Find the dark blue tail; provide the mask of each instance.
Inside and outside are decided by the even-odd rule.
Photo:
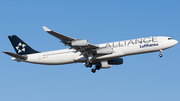
[[[15,50],[17,54],[22,55],[35,53],[39,53],[39,52],[33,49],[18,37],[15,35],[10,35],[12,36],[8,36],[9,40],[11,41],[11,43]]]

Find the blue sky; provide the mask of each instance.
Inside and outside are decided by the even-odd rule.
[[[10,42],[7,37],[9,35],[17,35],[32,47],[40,52],[67,48],[54,37],[46,33],[42,28],[43,25],[55,31],[79,39],[88,39],[90,43],[94,44],[117,41],[154,36],[169,36],[179,41],[180,39],[180,0],[107,0],[44,0],[33,0],[29,1],[19,0],[6,0],[4,1],[0,0],[0,39],[1,51],[6,51],[15,52]],[[159,58],[159,52],[123,57],[124,61],[123,65],[112,66],[112,68],[98,71],[94,74],[82,64],[74,64],[51,66],[23,63],[24,62],[18,63],[11,60],[11,57],[1,53],[0,74],[0,101],[93,101],[157,101],[180,101],[180,66],[179,62],[180,50],[179,43],[177,45],[169,49],[163,51],[163,58]]]

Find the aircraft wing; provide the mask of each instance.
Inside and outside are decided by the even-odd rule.
[[[79,45],[81,46],[76,45],[78,46],[73,46],[72,43],[74,41],[80,40],[78,39],[72,38],[61,34],[53,31],[44,26],[43,25],[43,29],[48,33],[61,40],[61,42],[65,44],[66,47],[67,45],[76,50],[84,54],[86,54],[94,52],[95,49],[100,48],[100,47],[93,45],[88,43],[87,45],[81,45],[83,46]]]
[[[60,34],[51,30],[44,26],[43,25],[43,29],[50,34],[57,38],[61,40],[62,42],[76,40],[73,38],[71,38],[67,36]]]

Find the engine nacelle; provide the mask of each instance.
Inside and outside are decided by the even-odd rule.
[[[117,59],[108,60],[108,64],[113,65],[118,65],[123,64],[123,58],[115,58]]]
[[[102,47],[104,48],[100,48],[96,50],[96,53],[99,54],[112,54],[113,53],[113,49],[109,47]]]
[[[71,42],[71,45],[74,46],[87,46],[88,44],[88,40],[75,40]]]
[[[103,61],[98,63],[97,62],[96,67],[100,69],[100,68],[107,69],[105,68],[110,68],[112,66],[110,65],[109,65],[107,61]]]
[[[100,68],[105,69],[110,68],[112,64],[113,65],[118,65],[123,64],[123,59],[121,58],[115,58],[117,59],[107,60],[109,61],[104,61],[96,63],[96,69],[98,69],[99,71]]]

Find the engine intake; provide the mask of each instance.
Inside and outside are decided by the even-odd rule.
[[[123,64],[123,58],[115,58],[117,59],[108,60],[108,64],[113,65],[118,65]]]

